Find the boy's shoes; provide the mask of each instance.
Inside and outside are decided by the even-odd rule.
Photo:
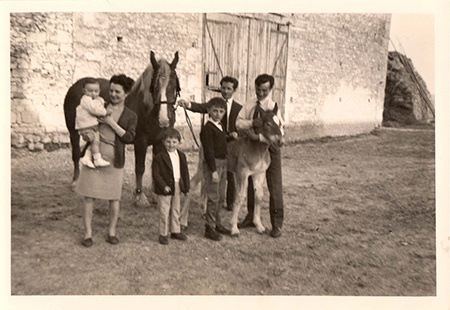
[[[159,238],[159,243],[165,245],[167,245],[169,243],[169,239],[168,236],[164,236],[160,235]]]
[[[185,241],[187,240],[187,236],[180,232],[181,233],[172,233],[171,236],[172,239],[176,239],[178,240]]]
[[[188,235],[188,226],[180,225],[181,230],[181,234],[182,232],[184,235]]]
[[[238,223],[238,228],[245,228],[252,227],[256,227],[256,226],[253,222],[253,217],[249,217],[248,214],[241,223]]]
[[[113,236],[107,235],[106,240],[106,242],[111,244],[114,245],[118,244],[119,243],[119,239],[115,236]]]
[[[81,243],[83,246],[87,247],[91,247],[93,245],[93,241],[92,238],[85,238],[87,239],[83,239]]]
[[[275,227],[271,230],[270,234],[272,238],[278,238],[280,237],[282,233],[281,232],[281,228],[277,227]]]
[[[204,236],[209,239],[216,241],[220,241],[222,238],[222,236],[213,228],[207,225],[205,225],[205,231]]]
[[[221,233],[219,234],[231,235],[231,231],[223,226],[223,225],[220,224],[215,226],[217,227],[215,228],[216,232]]]
[[[100,154],[95,154],[94,157],[94,165],[97,167],[105,167],[110,165],[110,162],[107,161],[102,158]]]
[[[80,161],[82,164],[92,169],[95,169],[95,166],[91,159],[87,156],[85,156],[81,158]]]

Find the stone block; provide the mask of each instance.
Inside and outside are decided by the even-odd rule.
[[[29,61],[25,60],[26,59],[21,59],[18,63],[17,67],[20,69],[28,69],[30,66]]]
[[[65,144],[69,144],[70,142],[70,136],[67,134],[59,134],[59,143]]]
[[[27,77],[29,73],[27,69],[20,68],[13,68],[11,72],[11,77],[22,78]]]
[[[49,72],[53,72],[55,71],[54,66],[52,63],[44,63],[44,69]]]
[[[47,144],[52,142],[52,140],[50,136],[47,135],[41,139],[41,141],[43,144]]]
[[[72,37],[71,33],[70,33],[66,31],[58,30],[57,33],[57,42],[62,43],[71,43],[72,41]]]
[[[24,143],[20,143],[13,145],[13,147],[18,148],[18,149],[27,147],[28,144],[25,142]]]
[[[42,143],[35,143],[34,146],[34,151],[40,151],[44,150],[44,144]]]
[[[40,43],[45,43],[47,38],[47,33],[45,32],[38,32],[36,33],[28,33],[27,36],[27,41],[33,43],[33,42]]]
[[[39,116],[37,112],[33,111],[23,111],[22,113],[21,111],[22,122],[25,123],[37,123],[39,120]]]
[[[21,134],[17,133],[13,133],[12,135],[11,133],[11,145],[15,145],[22,144],[26,142],[24,136]]]
[[[44,132],[51,133],[56,132],[57,130],[56,126],[52,125],[45,125],[44,130],[46,131]]]
[[[34,141],[34,139],[33,134],[26,134],[28,135],[24,135],[26,136],[24,137],[26,142],[33,143]]]
[[[26,99],[26,97],[23,92],[19,91],[13,91],[12,94],[12,98],[15,99]]]

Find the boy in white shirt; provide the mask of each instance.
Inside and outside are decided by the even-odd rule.
[[[159,242],[164,245],[169,244],[169,232],[171,238],[183,241],[187,240],[187,236],[181,232],[180,219],[180,199],[181,193],[187,194],[190,187],[188,166],[185,154],[181,151],[177,149],[181,141],[181,135],[175,128],[168,128],[163,133],[163,141],[165,150],[157,154],[153,160],[152,165],[152,174],[154,185],[154,190],[157,196],[159,212]]]

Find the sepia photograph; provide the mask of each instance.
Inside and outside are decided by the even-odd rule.
[[[3,162],[2,285],[1,309],[149,308],[186,309],[226,308],[255,309],[449,309],[449,183],[448,0],[382,2],[373,7],[369,0],[338,5],[331,1],[301,2],[294,4],[234,0],[229,3],[167,1],[166,5],[115,1],[6,1],[1,4],[3,38],[9,38],[9,50],[3,53],[5,97],[4,135],[10,149]]]

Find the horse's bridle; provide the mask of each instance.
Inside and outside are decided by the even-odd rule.
[[[175,105],[176,103],[176,98],[180,97],[181,88],[178,76],[175,70],[173,69],[171,73],[172,74],[174,75],[176,83],[175,97],[175,101],[173,102],[163,101],[159,101],[157,104],[166,104]],[[155,89],[155,87],[153,87],[153,81],[151,87],[150,91],[153,97],[153,92]],[[154,104],[156,105],[156,103]]]

